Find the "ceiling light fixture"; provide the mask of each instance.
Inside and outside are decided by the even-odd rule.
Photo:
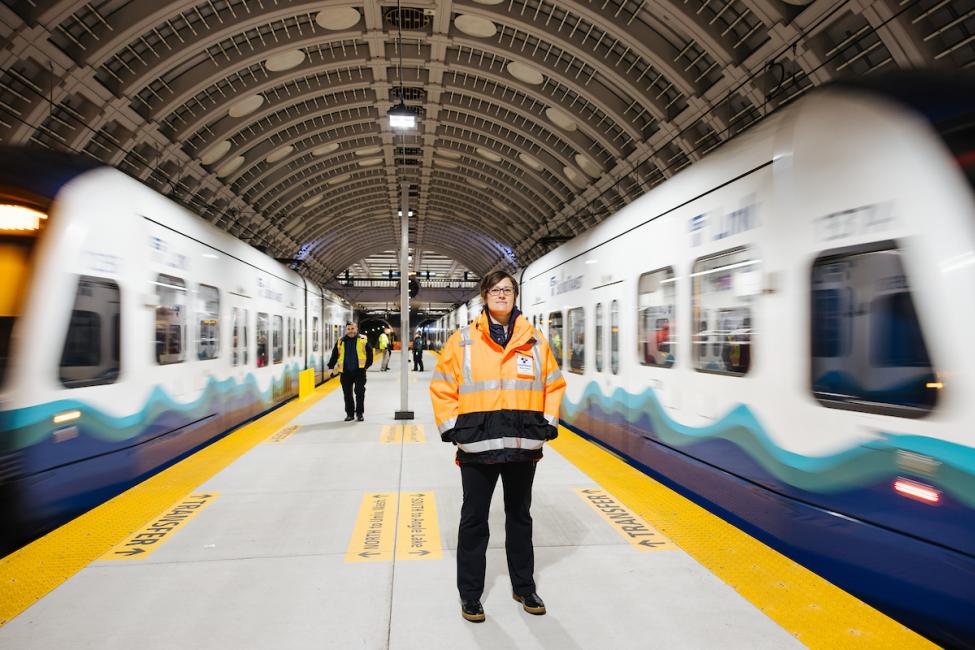
[[[416,116],[405,104],[404,96],[402,50],[402,17],[400,0],[397,0],[397,20],[398,34],[397,45],[399,53],[399,79],[400,83],[399,98],[399,104],[388,111],[389,125],[391,129],[405,130],[415,128],[416,124]]]

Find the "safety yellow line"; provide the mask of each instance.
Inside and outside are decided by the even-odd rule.
[[[563,427],[559,427],[559,437],[550,443],[552,447],[626,505],[675,542],[686,552],[738,592],[784,629],[810,648],[934,648],[938,647],[875,609],[620,460],[597,445],[585,440]]]
[[[190,493],[200,485],[334,390],[340,382],[334,381],[322,385],[305,401],[294,400],[255,421],[244,426],[198,452],[0,560],[0,627],[99,557],[159,513]]]

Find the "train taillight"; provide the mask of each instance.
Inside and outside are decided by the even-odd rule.
[[[933,487],[907,479],[899,478],[895,480],[893,488],[902,495],[931,504],[936,504],[940,502],[941,498],[941,492]]]

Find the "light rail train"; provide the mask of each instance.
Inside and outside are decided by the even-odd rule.
[[[324,380],[323,364],[352,314],[348,304],[273,259],[201,219],[119,171],[50,152],[8,148],[0,152],[0,512],[4,552],[117,493],[240,424],[298,394],[298,372],[313,367],[317,384]]]
[[[811,94],[672,178],[590,230],[530,264],[521,274],[521,310],[547,337],[568,381],[561,417],[563,425],[606,446],[630,462],[845,589],[950,647],[975,645],[975,348],[967,345],[975,304],[975,88],[962,80],[913,76],[869,85],[831,87]],[[453,313],[430,328],[440,340],[475,315]]]

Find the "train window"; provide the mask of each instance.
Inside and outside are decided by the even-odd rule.
[[[178,363],[185,361],[186,315],[186,285],[182,279],[164,274],[159,274],[155,283],[158,297],[158,305],[156,309],[155,330],[156,360],[159,365]]]
[[[585,365],[585,317],[584,308],[576,308],[570,309],[568,313],[569,333],[569,371],[578,374],[584,373]]]
[[[313,346],[312,348],[312,352],[319,352],[320,348],[320,342],[319,329],[320,325],[319,321],[319,317],[315,316],[313,318],[312,337],[313,341],[312,342]]]
[[[563,366],[563,319],[561,311],[557,312],[551,312],[549,315],[549,340],[550,346],[560,368]]]
[[[212,286],[199,284],[197,294],[198,298],[197,309],[199,328],[198,326],[197,353],[198,359],[203,360],[213,359],[219,357],[219,318],[220,304],[219,290]]]
[[[602,303],[597,303],[595,309],[595,367],[597,372],[603,372],[604,361],[603,356],[604,347],[603,344],[603,308]]]
[[[257,349],[256,360],[258,369],[269,365],[269,321],[267,313],[257,313],[257,322],[256,337]]]
[[[299,337],[298,342],[299,346],[298,351],[299,356],[304,357],[305,333],[303,321],[301,318],[298,322],[298,327]]]
[[[106,279],[87,276],[80,276],[74,304],[60,362],[60,381],[66,387],[71,388],[113,383],[117,381],[119,370],[118,350],[120,332],[118,326],[120,310],[120,293],[117,283]]]
[[[234,366],[241,365],[247,365],[248,361],[248,328],[249,310],[236,308],[233,308],[232,339],[232,363]]]
[[[642,274],[639,279],[638,288],[638,357],[642,365],[670,368],[674,365],[676,348],[676,328],[674,319],[676,302],[675,277],[671,267]]]
[[[752,344],[752,306],[761,286],[759,266],[761,261],[752,258],[749,249],[739,248],[696,260],[692,272],[692,321],[696,324],[692,349],[695,370],[739,376],[746,374],[750,367]]]
[[[272,355],[274,364],[279,364],[283,362],[284,354],[284,321],[282,316],[274,315],[272,323]]]
[[[610,369],[612,374],[616,375],[619,371],[619,309],[618,300],[611,301],[610,313]]]
[[[871,247],[824,254],[814,262],[812,274],[811,328],[812,384],[814,395],[824,406],[906,417],[919,417],[935,408],[940,384],[932,365],[917,316],[899,251],[888,242]]]
[[[285,342],[286,356],[290,357],[294,355],[294,328],[293,319],[290,317],[286,317]]]

